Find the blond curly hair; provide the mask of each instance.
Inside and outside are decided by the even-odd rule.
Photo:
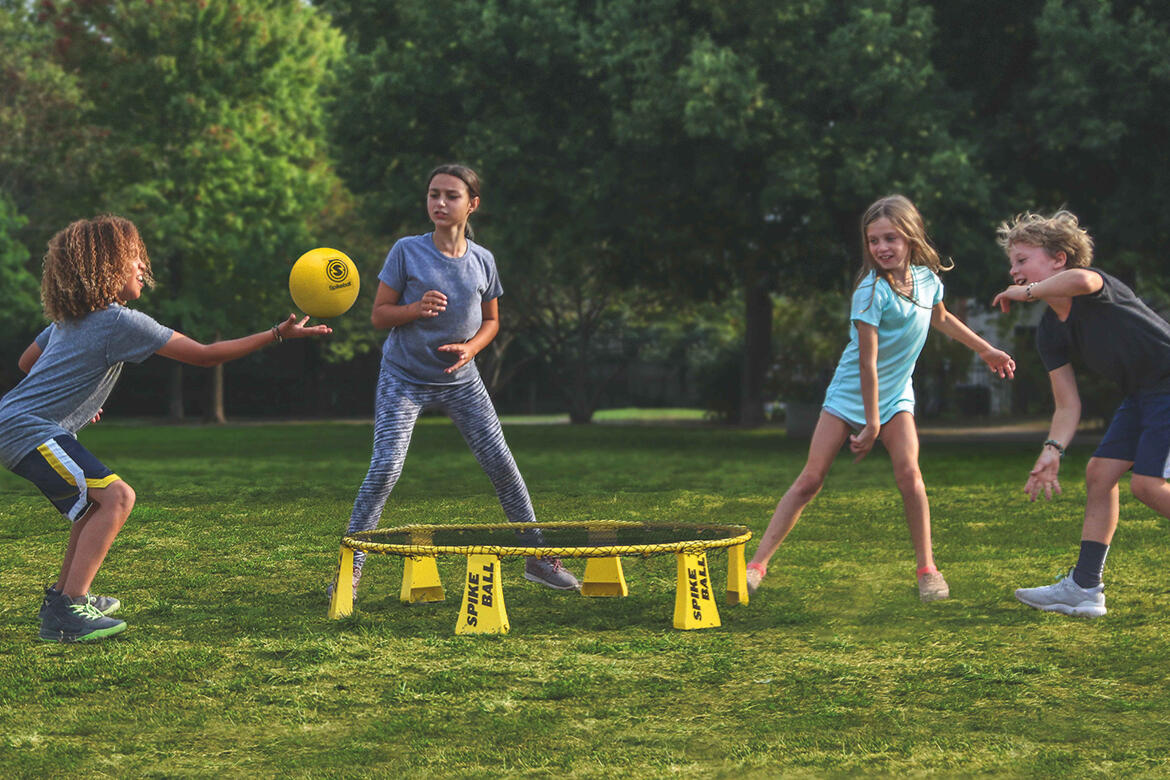
[[[1073,213],[1062,209],[1050,216],[1029,212],[1016,215],[1012,220],[1002,222],[997,230],[997,243],[1008,253],[1012,244],[1020,244],[1042,248],[1054,258],[1057,252],[1064,252],[1066,256],[1066,268],[1089,267],[1092,261],[1094,242],[1088,232],[1079,225],[1078,219]]]
[[[145,264],[144,283],[153,287],[154,281],[146,249],[137,229],[131,221],[115,215],[102,215],[92,219],[75,221],[52,237],[44,257],[41,290],[42,305],[46,316],[54,322],[79,318],[113,303],[124,303],[119,296],[127,281],[128,265],[138,258]]]

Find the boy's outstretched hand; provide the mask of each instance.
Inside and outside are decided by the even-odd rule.
[[[1034,466],[1025,485],[1024,491],[1034,503],[1042,492],[1047,500],[1051,500],[1054,494],[1058,495],[1062,492],[1058,479],[1060,460],[1059,454],[1046,446]]]
[[[276,327],[282,339],[293,339],[332,334],[332,330],[329,326],[322,324],[305,327],[310,318],[306,316],[297,323],[296,314],[290,314],[288,318]]]
[[[1004,313],[1008,313],[1013,302],[1023,303],[1028,302],[1027,287],[1023,285],[1017,285],[1013,284],[1002,291],[995,296],[992,301],[992,307],[998,307]]]

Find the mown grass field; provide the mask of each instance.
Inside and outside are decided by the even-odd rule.
[[[337,543],[368,461],[370,426],[347,423],[178,427],[102,423],[85,431],[81,440],[137,489],[138,505],[95,584],[95,591],[119,596],[129,628],[120,638],[89,646],[61,646],[36,640],[40,588],[54,577],[68,529],[32,488],[7,472],[0,474],[0,770],[4,777],[426,777],[752,777],[837,775],[1165,776],[1170,773],[1169,525],[1122,491],[1122,523],[1107,571],[1109,616],[1093,622],[1042,614],[1015,603],[1012,588],[1046,583],[1073,562],[1079,531],[1087,444],[1075,447],[1065,466],[1065,495],[1051,504],[1029,504],[1019,489],[1039,444],[924,442],[923,468],[932,502],[937,556],[954,598],[925,607],[917,600],[912,553],[883,451],[855,466],[844,456],[778,556],[763,588],[747,607],[721,607],[720,629],[684,632],[671,628],[675,562],[669,557],[624,560],[631,596],[617,601],[554,593],[522,580],[518,561],[505,561],[503,584],[512,631],[504,637],[454,636],[463,560],[440,560],[448,601],[411,608],[398,603],[401,561],[372,556],[353,618],[329,621],[323,589],[336,563]],[[781,493],[803,464],[805,447],[776,431],[673,425],[507,425],[507,435],[543,520],[663,519],[746,524],[759,535]],[[499,521],[502,514],[488,483],[454,429],[443,419],[426,418],[382,523]],[[727,555],[710,555],[720,591]]]

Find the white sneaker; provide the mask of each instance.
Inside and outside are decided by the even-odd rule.
[[[1045,611],[1059,612],[1066,615],[1084,617],[1099,617],[1106,614],[1104,585],[1100,584],[1092,588],[1082,588],[1074,582],[1071,569],[1070,573],[1051,585],[1033,588],[1020,588],[1015,591],[1016,598],[1026,605]]]

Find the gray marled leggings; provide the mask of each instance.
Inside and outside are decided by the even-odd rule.
[[[536,518],[528,491],[504,438],[498,416],[479,375],[471,382],[450,386],[421,385],[399,379],[382,368],[376,392],[373,453],[368,472],[357,494],[348,528],[348,534],[376,528],[387,500],[401,473],[416,421],[423,409],[436,408],[445,411],[463,436],[475,457],[492,482],[507,518],[512,522],[534,522]],[[357,550],[354,560],[355,569],[359,572],[364,563],[365,553]]]

